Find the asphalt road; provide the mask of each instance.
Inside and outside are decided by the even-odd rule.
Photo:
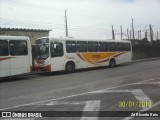
[[[112,119],[115,120],[123,119],[121,120],[131,120],[129,119],[138,120],[156,120],[160,119],[160,114],[156,112],[160,110],[160,60],[150,60],[152,61],[147,61],[131,63],[126,64],[112,68],[102,68],[85,70],[81,70],[71,74],[66,74],[62,72],[46,74],[36,74],[20,76],[12,78],[4,79],[0,79],[0,111],[52,111],[51,115],[55,114],[58,115],[53,117],[35,118],[23,118],[23,120],[43,120],[47,119],[56,120],[108,120]],[[152,110],[155,116],[158,114],[159,117],[140,117],[131,116],[130,114],[134,115],[139,111],[144,111],[139,116],[146,113],[152,114]],[[71,117],[65,117],[69,114],[64,113],[64,111],[71,111]],[[54,113],[53,111],[62,111],[62,114],[58,113]],[[14,118],[0,118],[1,119],[9,120]],[[126,116],[127,112],[125,111],[129,111],[129,116]],[[93,111],[89,115],[87,111]],[[73,112],[77,111],[77,113]],[[99,112],[104,111],[106,112]]]

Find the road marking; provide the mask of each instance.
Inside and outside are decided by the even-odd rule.
[[[85,105],[86,101],[48,101],[50,102],[46,102],[34,104],[35,105]]]
[[[148,101],[153,103],[153,101],[140,89],[132,89],[128,90],[106,90],[91,92],[94,93],[104,93],[117,92],[115,93],[119,92],[117,93],[124,92],[131,92],[138,101]]]
[[[34,104],[37,105],[86,105],[84,107],[82,116],[83,116],[84,113],[85,115],[85,111],[97,111],[97,115],[94,116],[97,116],[97,117],[81,117],[81,120],[98,120],[98,116],[98,112],[100,109],[100,100],[95,100],[93,101],[53,101],[42,103]]]
[[[98,111],[100,110],[100,100],[95,100],[97,101],[86,101],[86,104],[83,110],[84,113],[83,114],[81,115],[84,116],[82,115],[85,114],[85,111],[97,111],[97,116],[96,114],[97,117],[80,117],[82,118],[79,120],[98,120],[98,112],[99,113]]]
[[[79,96],[90,94],[97,91],[109,90],[123,87],[133,85],[139,84],[150,81],[159,80],[160,78],[153,78],[155,79],[150,79],[139,82],[131,83],[123,85],[111,87],[109,88],[99,90],[88,92],[77,94],[72,95],[63,97],[55,98],[47,100],[35,102],[24,104],[14,106],[0,109],[1,111],[11,109],[20,107],[25,106],[32,105],[40,103],[47,102],[47,101],[50,102],[48,101],[61,100],[67,98],[69,98]]]
[[[137,90],[133,90],[132,93],[135,97],[137,100],[142,101],[149,101],[153,103],[153,101],[140,89],[135,89]]]
[[[147,107],[139,111],[142,112],[143,111],[144,112],[149,110],[159,105],[160,105],[160,101],[157,102],[152,105],[152,106],[147,108]],[[136,117],[127,117],[121,120],[130,120]]]
[[[94,91],[90,93],[94,93],[92,94],[96,93],[105,93],[116,92],[120,93],[118,92],[131,92],[135,89],[130,89],[132,90],[100,90],[102,91],[98,90],[100,91]]]
[[[132,83],[127,84],[113,87],[108,88],[94,91],[90,92],[87,93],[92,93],[100,91],[101,93],[101,91],[105,91],[118,88],[124,87],[132,85],[145,84],[149,83],[147,84],[152,83],[148,81],[160,80],[160,78],[156,78],[154,79],[144,80],[144,81]]]
[[[160,84],[160,82],[147,82],[145,83],[140,83],[143,84]]]

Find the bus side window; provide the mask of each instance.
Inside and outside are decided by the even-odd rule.
[[[87,42],[85,41],[77,41],[77,52],[87,52]]]
[[[113,52],[117,51],[117,46],[116,42],[108,42],[109,50],[109,51]]]
[[[119,51],[125,51],[124,43],[122,43],[118,42],[117,45],[118,52]]]
[[[27,41],[21,40],[12,40],[9,42],[10,50],[10,54],[13,55],[18,56],[23,55],[27,55],[28,53],[27,45]]]
[[[1,40],[0,43],[0,56],[8,56],[9,54],[8,41],[4,40]]]
[[[89,40],[88,45],[88,51],[91,52],[98,52],[98,42],[90,42]]]
[[[59,42],[55,43],[52,42],[51,45],[51,57],[58,57],[63,56],[63,44]]]
[[[131,51],[131,47],[130,43],[125,43],[124,46],[125,47],[125,51]]]
[[[66,49],[67,53],[75,53],[76,51],[76,41],[66,41]]]
[[[107,52],[108,50],[108,46],[107,42],[99,42],[99,51],[102,52]]]

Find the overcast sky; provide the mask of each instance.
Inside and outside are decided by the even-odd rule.
[[[134,25],[135,31],[149,29],[149,24],[152,24],[154,32],[154,38],[158,29],[160,33],[160,11],[159,13],[160,5],[160,0],[0,0],[0,27],[30,28],[37,29],[50,29],[54,30],[49,34],[52,36],[65,36],[65,30],[64,13],[67,8],[68,27],[69,31],[69,36],[73,37],[84,38],[112,38],[111,27],[113,24],[117,39],[121,36],[117,33],[120,33],[120,25],[122,25],[124,34],[123,38],[126,38],[125,33],[126,35],[127,28],[131,31],[131,27],[132,17],[134,20]],[[134,33],[137,35],[137,32]]]

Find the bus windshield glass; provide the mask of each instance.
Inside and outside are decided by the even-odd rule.
[[[49,43],[49,38],[42,38],[37,40],[36,39],[35,44],[40,44]]]
[[[49,44],[38,44],[40,45],[35,45],[34,51],[35,53],[35,58],[38,59],[47,59],[49,56]]]

